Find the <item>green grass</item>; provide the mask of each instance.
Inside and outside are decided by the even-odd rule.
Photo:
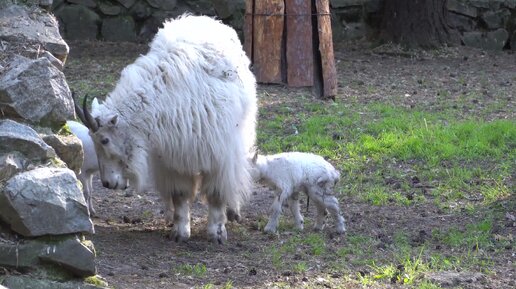
[[[193,264],[195,265],[187,264],[182,264],[177,266],[174,270],[176,272],[189,276],[200,277],[204,276],[207,272],[206,264],[202,264],[198,263],[200,264]]]

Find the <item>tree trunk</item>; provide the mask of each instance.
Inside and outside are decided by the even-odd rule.
[[[383,42],[391,42],[398,43],[410,48],[435,48],[447,44],[455,45],[459,44],[459,36],[457,32],[449,27],[447,21],[448,14],[447,7],[447,0],[385,0],[384,4],[380,37]]]

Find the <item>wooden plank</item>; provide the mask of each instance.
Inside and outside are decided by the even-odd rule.
[[[311,1],[301,0],[285,0],[286,22],[286,57],[287,83],[290,87],[313,86],[313,76],[314,70],[312,32],[312,8]]]
[[[253,24],[254,4],[254,0],[246,0],[245,3],[245,13],[243,33],[244,33],[244,49],[251,62],[253,61],[253,52],[252,54],[253,48]]]
[[[334,55],[331,25],[331,18],[329,6],[329,0],[316,0],[316,5],[318,24],[319,50],[321,57],[321,66],[323,90],[323,98],[334,98],[337,93],[337,76]]]
[[[282,83],[282,42],[284,23],[284,0],[256,0],[254,5],[253,46],[253,61],[254,72],[258,82],[267,83]]]

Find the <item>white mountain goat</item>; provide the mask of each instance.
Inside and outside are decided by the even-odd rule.
[[[124,187],[127,178],[137,191],[154,190],[159,191],[167,207],[174,210],[172,236],[177,241],[187,240],[190,236],[190,204],[196,183],[201,179],[200,192],[208,204],[208,237],[215,242],[222,243],[227,240],[226,223],[226,208],[231,214],[227,216],[238,220],[240,206],[250,193],[251,187],[250,164],[247,157],[254,147],[257,107],[255,77],[249,69],[250,62],[245,53],[234,29],[206,16],[187,16],[165,22],[151,43],[149,51],[123,70],[119,82],[103,103],[93,106],[91,115],[84,102],[82,110],[76,104],[76,111],[90,129],[99,161],[101,179],[104,186],[113,189]]]
[[[94,145],[92,140],[89,134],[89,129],[81,123],[74,121],[67,121],[67,124],[73,134],[79,138],[82,144],[84,153],[84,159],[83,163],[81,167],[81,173],[77,177],[81,182],[83,186],[83,193],[91,216],[95,214],[93,206],[91,194],[93,188],[92,183],[93,175],[100,170],[99,169],[97,158]]]
[[[326,208],[334,218],[336,223],[336,231],[339,233],[345,233],[345,220],[340,212],[338,200],[332,194],[335,186],[339,180],[340,176],[339,172],[329,163],[320,156],[308,153],[294,152],[290,152],[266,156],[256,154],[252,161],[254,166],[253,173],[254,180],[262,180],[268,185],[276,190],[277,195],[271,208],[271,215],[267,224],[264,229],[265,232],[272,233],[276,232],[283,203],[287,200],[295,222],[295,227],[300,230],[303,230],[304,226],[303,216],[301,215],[298,197],[299,192],[302,191],[314,202],[317,208],[317,216],[314,229],[319,230],[323,229],[325,222]]]

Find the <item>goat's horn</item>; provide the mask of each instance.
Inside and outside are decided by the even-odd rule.
[[[75,91],[72,91],[72,97],[74,104],[74,108],[76,113],[78,117],[84,125],[88,126],[90,124],[88,124],[83,112],[83,111],[80,106],[79,107],[78,101],[76,97]]]
[[[96,132],[98,129],[98,124],[96,120],[94,119],[90,113],[87,108],[87,101],[88,95],[85,95],[83,102],[83,106],[82,110],[83,110],[86,122],[85,124],[91,131]]]

